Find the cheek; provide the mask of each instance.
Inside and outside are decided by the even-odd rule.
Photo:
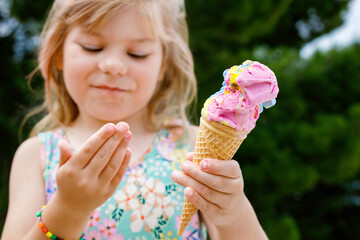
[[[150,100],[154,94],[157,84],[160,84],[155,77],[151,79],[151,82],[149,78],[145,81],[143,81],[139,83],[140,85],[139,89],[141,89],[140,92],[142,100],[143,99],[147,99],[147,101],[151,101]]]
[[[153,93],[156,87],[160,80],[162,80],[161,75],[161,63],[162,65],[161,57],[157,56],[142,64],[142,66],[137,66],[137,67],[133,69],[138,75],[136,78],[137,78],[137,84],[141,86],[142,90],[148,92]]]
[[[76,104],[79,104],[79,99],[81,99],[81,92],[79,90],[79,86],[77,82],[75,81],[66,81],[70,78],[64,76],[64,79],[65,87],[68,93],[73,100]]]
[[[150,75],[144,75],[144,77],[137,82],[139,92],[138,90],[138,92],[136,100],[137,101],[136,105],[141,105],[145,107],[145,106],[149,104],[149,102],[152,98],[155,92],[155,90],[157,86],[157,84],[162,84],[158,81],[157,77],[158,75],[153,74],[152,76]]]
[[[78,50],[79,49],[70,48],[70,50],[64,52],[63,70],[64,78],[66,85],[70,88],[74,86],[78,87],[80,87],[76,85],[81,85],[85,83],[86,79],[86,77],[89,73],[93,67],[93,63],[91,59],[92,58],[87,58],[82,55]]]
[[[86,86],[86,79],[84,75],[85,70],[83,69],[85,64],[80,64],[76,65],[71,62],[73,64],[71,65],[64,64],[63,74],[65,86],[71,98],[78,104],[79,104],[79,102],[82,98],[84,94],[84,89]]]

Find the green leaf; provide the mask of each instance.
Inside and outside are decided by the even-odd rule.
[[[161,237],[165,234],[164,233],[161,227],[159,226],[158,226],[153,229],[153,233],[155,237],[155,239],[161,239],[164,237]]]
[[[140,201],[141,204],[145,204],[146,200],[143,198],[142,194],[138,195],[137,197]]]
[[[171,184],[167,184],[165,187],[165,191],[166,191],[165,195],[167,196],[171,194],[172,192],[176,192],[177,187],[175,183],[169,183]]]
[[[113,218],[116,222],[120,222],[122,215],[123,217],[124,209],[119,209],[117,206],[114,211],[112,213],[112,220]]]
[[[169,219],[167,217],[165,220],[164,215],[162,215],[162,216],[158,218],[158,222],[160,226],[162,226],[166,225]]]

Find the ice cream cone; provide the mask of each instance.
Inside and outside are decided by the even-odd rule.
[[[239,132],[232,128],[220,123],[213,121],[208,121],[202,117],[200,119],[200,124],[195,147],[194,151],[193,162],[199,165],[203,159],[207,158],[211,158],[223,160],[231,160],[234,155],[238,149],[242,142],[246,137],[247,135],[239,136]],[[198,209],[194,206],[186,199],[185,199],[180,220],[180,225],[178,231],[178,235],[181,236],[183,232],[197,211]]]
[[[263,109],[263,107],[268,108],[275,104],[275,99],[279,91],[277,84],[276,76],[270,68],[258,62],[247,60],[238,66],[234,66],[224,71],[223,75],[224,81],[220,90],[207,99],[202,110],[200,122],[200,127],[197,138],[194,153],[193,162],[199,165],[204,158],[211,158],[225,160],[230,160],[236,152],[247,135],[251,132]],[[178,235],[181,236],[186,227],[197,210],[187,199],[185,199],[178,231]]]

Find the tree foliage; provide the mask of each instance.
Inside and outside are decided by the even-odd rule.
[[[348,1],[331,1],[309,0],[298,1],[284,0],[275,1],[265,0],[242,1],[228,0],[188,0],[186,4],[190,33],[190,45],[194,55],[196,74],[198,78],[199,94],[196,123],[203,103],[208,96],[219,89],[222,81],[222,71],[247,59],[257,60],[269,66],[277,75],[280,91],[275,107],[264,111],[258,121],[257,126],[249,135],[240,148],[235,157],[240,162],[245,182],[245,191],[252,203],[263,226],[271,239],[287,240],[310,239],[356,239],[360,237],[360,231],[355,225],[360,214],[360,117],[360,44],[341,49],[334,49],[325,53],[318,53],[309,59],[302,59],[299,55],[299,48],[316,37],[328,32],[342,24],[341,12],[348,6]],[[35,65],[33,52],[27,52],[21,62],[13,59],[16,36],[16,29],[10,35],[0,37],[0,46],[3,62],[1,74],[4,84],[0,91],[0,124],[1,135],[7,140],[0,147],[1,162],[0,215],[2,222],[6,214],[8,176],[11,159],[18,144],[17,133],[24,109],[18,106],[30,107],[38,102],[36,95],[28,91],[25,76],[33,70]],[[42,23],[51,1],[40,0],[36,1],[12,0],[11,13],[26,27],[29,22]],[[35,89],[41,81],[35,80]],[[33,34],[31,29],[26,36]]]

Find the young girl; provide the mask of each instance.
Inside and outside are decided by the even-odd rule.
[[[10,196],[8,213],[2,236],[2,240],[25,239],[194,239],[206,238],[207,234],[213,239],[267,239],[243,190],[243,181],[240,168],[236,161],[222,161],[215,159],[205,159],[199,167],[192,163],[192,151],[197,129],[189,124],[185,116],[185,108],[194,97],[196,89],[192,58],[187,43],[187,30],[183,0],[56,0],[53,6],[43,31],[39,57],[39,68],[45,80],[45,101],[43,107],[47,114],[34,128],[30,139],[21,144],[14,157],[10,180]],[[181,237],[176,236],[177,229],[185,192],[187,198],[200,210]]]

